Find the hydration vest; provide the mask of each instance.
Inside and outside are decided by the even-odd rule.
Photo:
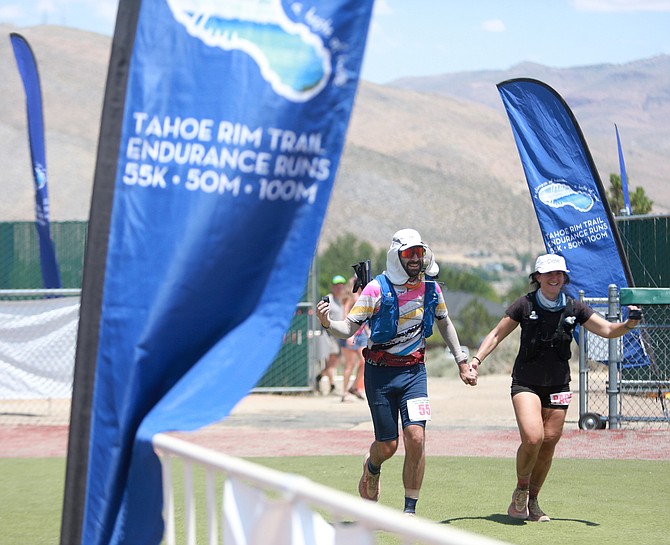
[[[554,349],[561,359],[569,360],[571,356],[570,347],[576,325],[576,318],[574,312],[574,298],[567,296],[566,305],[559,318],[557,326],[552,335],[543,336],[543,330],[541,326],[542,316],[551,312],[540,307],[536,301],[535,293],[531,292],[525,296],[522,324],[520,356],[526,361],[532,360],[539,350]]]
[[[399,322],[399,307],[398,298],[392,284],[383,273],[375,277],[381,288],[381,299],[379,311],[370,317],[370,338],[374,344],[382,344],[388,342],[396,336]],[[438,303],[438,294],[432,277],[426,276],[424,301],[423,325],[425,338],[431,337],[432,333],[436,307]]]

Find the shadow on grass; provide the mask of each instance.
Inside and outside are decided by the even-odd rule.
[[[536,524],[533,522],[519,519],[515,519],[505,514],[494,513],[487,516],[458,517],[447,519],[440,521],[441,524],[451,524],[452,522],[472,520],[483,520],[505,525],[514,526],[522,526],[528,524]],[[558,522],[573,522],[582,524],[593,527],[600,526],[600,524],[592,521],[579,519],[557,518],[553,518],[550,520]],[[540,525],[545,523],[536,523]]]

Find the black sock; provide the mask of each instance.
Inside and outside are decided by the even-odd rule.
[[[405,501],[404,512],[407,513],[415,513],[416,508],[416,504],[418,500],[417,498],[413,498],[405,497]]]
[[[369,458],[367,463],[369,472],[374,475],[379,474],[381,470],[381,468],[382,467],[373,465]]]

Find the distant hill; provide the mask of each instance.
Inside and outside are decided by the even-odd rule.
[[[362,82],[357,96],[346,145],[321,238],[322,246],[347,230],[379,247],[386,247],[394,230],[415,226],[443,260],[472,261],[471,254],[487,255],[489,260],[515,261],[515,254],[542,252],[542,245],[514,141],[495,84],[514,77],[535,77],[551,85],[566,99],[580,123],[605,186],[609,186],[609,173],[619,171],[613,123],[619,125],[631,187],[643,186],[654,203],[654,213],[670,213],[670,57],[662,56],[626,64],[556,69],[525,63],[506,71],[470,72],[399,80],[385,86]],[[0,25],[3,34],[18,30],[29,40],[38,59],[44,96],[51,217],[55,220],[88,219],[101,110],[111,41],[108,37],[56,26],[42,26],[20,29]],[[4,196],[0,201],[0,221],[33,219],[33,195],[26,130],[24,95],[8,39],[0,42],[0,163]]]
[[[526,77],[538,79],[550,85],[565,99],[579,122],[604,182],[608,184],[609,172],[619,173],[614,124],[618,124],[631,185],[644,187],[656,202],[655,212],[669,213],[670,207],[670,55],[660,56],[619,65],[611,64],[562,69],[553,68],[531,63],[523,63],[504,71],[463,72],[430,77],[401,79],[390,83],[394,87],[474,102],[502,112],[502,104],[496,88],[497,83],[513,78]]]

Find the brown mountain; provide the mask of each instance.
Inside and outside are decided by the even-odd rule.
[[[379,246],[386,246],[394,230],[411,226],[418,229],[442,259],[462,259],[465,255],[479,252],[503,260],[520,253],[541,251],[542,245],[512,134],[494,84],[513,77],[535,77],[551,85],[566,99],[579,121],[606,187],[611,172],[619,172],[613,123],[621,132],[631,186],[642,186],[654,203],[654,213],[670,212],[670,123],[670,57],[663,56],[622,65],[606,65],[558,70],[525,63],[504,72],[474,72],[398,80],[391,85],[381,86],[361,82],[344,152],[322,235],[323,245],[347,230]],[[100,116],[111,40],[107,37],[61,27],[43,26],[20,29],[0,25],[3,35],[17,30],[27,38],[38,58],[44,101],[51,216],[53,220],[88,219]],[[0,42],[0,163],[3,173],[0,221],[33,220],[33,199],[23,91],[8,39]]]

